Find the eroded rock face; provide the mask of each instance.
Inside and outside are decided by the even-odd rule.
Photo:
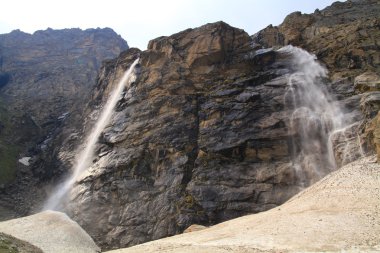
[[[370,123],[377,113],[379,106],[378,94],[379,89],[380,59],[379,49],[380,45],[380,34],[379,30],[380,18],[380,3],[376,0],[361,0],[357,1],[336,2],[323,10],[317,10],[312,14],[303,14],[296,12],[287,16],[281,25],[277,27],[269,26],[251,37],[256,43],[264,47],[276,47],[290,44],[301,47],[315,54],[321,61],[325,63],[330,73],[330,77],[333,82],[331,86],[340,102],[351,112],[351,116],[357,119],[356,123],[342,130],[332,139],[336,146],[336,156],[339,165],[345,159],[343,154],[349,154],[352,158],[361,156],[363,152],[373,152],[373,143]],[[340,140],[345,140],[350,144],[345,144]],[[362,150],[357,148],[359,142]]]
[[[16,30],[8,34],[0,34],[0,185],[0,199],[17,210],[19,214],[26,214],[40,196],[45,197],[40,186],[33,188],[35,184],[50,179],[68,168],[62,165],[57,149],[68,135],[74,135],[76,127],[82,124],[81,114],[95,83],[96,77],[103,60],[114,58],[129,47],[127,43],[110,28],[84,30],[74,29],[36,31],[33,35]],[[22,157],[31,157],[27,164],[18,162]]]
[[[89,115],[98,113],[100,107],[122,74],[139,55],[140,63],[137,69],[137,80],[124,94],[109,125],[104,131],[97,149],[97,154],[93,164],[72,191],[71,202],[68,208],[71,217],[78,221],[102,248],[114,248],[132,245],[179,233],[192,224],[209,225],[247,214],[267,210],[283,203],[302,188],[291,159],[300,150],[291,146],[295,132],[289,130],[289,121],[292,110],[286,107],[284,96],[287,87],[288,75],[294,71],[288,54],[272,50],[256,50],[249,35],[222,22],[218,22],[150,41],[148,51],[129,50],[116,59],[105,64],[100,72],[98,83],[87,111]],[[307,185],[313,178],[307,178]]]
[[[327,65],[332,77],[336,80],[344,78],[352,79],[366,71],[371,70],[379,72],[380,60],[379,48],[380,44],[380,34],[379,30],[380,20],[380,3],[376,0],[362,0],[358,1],[335,2],[330,6],[321,11],[317,10],[312,14],[302,14],[298,11],[287,16],[282,24],[277,27],[270,26],[264,29],[253,36],[255,42],[260,44],[266,47],[279,46],[290,44],[301,47],[317,55],[317,57]]]
[[[298,194],[281,206],[259,214],[249,215],[225,222],[200,231],[196,231],[147,243],[133,247],[111,251],[108,253],[160,253],[174,252],[189,253],[195,252],[204,253],[236,253],[247,252],[262,253],[285,252],[293,253],[298,252],[308,253],[337,252],[378,252],[380,248],[380,217],[379,208],[380,200],[378,196],[380,192],[379,186],[380,170],[379,164],[374,163],[375,157],[366,157],[345,166],[327,176],[322,180]]]

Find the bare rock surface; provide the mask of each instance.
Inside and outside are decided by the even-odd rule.
[[[57,146],[62,144],[61,136],[71,135],[76,131],[76,127],[82,123],[81,117],[82,109],[87,102],[102,62],[107,59],[112,59],[128,48],[128,43],[110,28],[80,30],[82,29],[70,29],[54,30],[49,28],[30,34],[15,30],[9,33],[0,35],[0,200],[7,203],[17,217],[28,214],[46,196],[41,185],[47,180],[57,177],[68,168],[63,166],[58,157]],[[26,163],[25,157],[29,158]]]
[[[245,215],[265,211],[282,204],[301,190],[330,172],[332,168],[327,166],[315,166],[323,170],[315,172],[303,151],[301,138],[302,132],[320,142],[320,132],[313,134],[311,129],[320,130],[319,123],[303,132],[300,127],[308,124],[300,118],[297,124],[291,124],[293,109],[285,95],[289,87],[289,77],[297,71],[289,53],[271,48],[264,49],[248,34],[223,22],[217,22],[155,39],[150,42],[146,51],[131,49],[103,65],[84,117],[87,123],[83,129],[82,135],[91,130],[91,122],[99,112],[113,87],[135,59],[140,58],[136,80],[122,95],[111,121],[102,133],[92,165],[72,189],[70,202],[67,208],[68,214],[84,228],[104,250],[134,245],[180,233],[193,223],[208,226]],[[364,96],[355,90],[354,81],[340,75],[329,87],[333,94],[331,98],[343,111],[341,116],[351,125],[339,130],[332,139],[338,167],[363,155],[359,133],[364,116],[360,110],[360,102]],[[299,46],[312,49],[311,45],[320,45],[318,36],[305,37],[291,34],[298,28],[314,24],[314,17],[295,13],[285,20],[284,31],[290,31],[274,39],[285,44],[299,42]],[[373,1],[352,3],[352,9],[344,13],[335,5],[327,8],[316,24],[321,27],[327,25],[338,32],[341,22],[328,13],[337,13],[345,18],[343,24],[351,24],[351,16],[360,17],[364,15],[360,8],[364,5],[372,6]],[[349,74],[355,77],[366,71],[376,73],[376,68],[370,63]],[[73,152],[68,145],[60,150],[67,158]],[[327,154],[329,147],[315,148],[313,152]],[[375,75],[358,77],[358,83],[373,79]],[[303,157],[304,161],[295,166],[294,157]],[[330,64],[326,64],[335,74],[341,70]],[[364,106],[363,111],[369,110],[372,116],[374,106]],[[369,105],[377,99],[370,96],[365,104]],[[320,164],[330,159],[325,157],[316,159]],[[358,41],[356,36],[350,45],[354,47]],[[376,12],[371,11],[368,16],[376,16]],[[329,60],[319,53],[325,63]],[[94,216],[99,222],[93,224]]]
[[[99,248],[90,237],[77,223],[73,221],[66,215],[60,212],[48,211],[25,217],[2,222],[0,222],[0,232],[7,234],[34,245],[39,248],[45,253],[65,253],[69,252],[84,253],[93,253],[100,252]]]
[[[179,252],[183,253],[192,252],[210,253],[239,252],[263,253],[268,252],[380,252],[380,165],[374,163],[376,157],[367,157],[349,164],[330,174],[312,186],[301,192],[282,205],[265,212],[246,216],[225,222],[203,230],[184,234],[155,241],[125,249],[110,251],[110,253],[147,252],[156,252],[160,253]]]
[[[73,188],[67,210],[68,214],[84,228],[103,249],[130,246],[180,233],[192,224],[211,225],[244,215],[264,211],[283,203],[307,185],[317,180],[308,162],[301,167],[310,173],[303,178],[298,177],[297,172],[291,161],[291,156],[300,153],[300,147],[292,146],[292,139],[300,138],[294,130],[290,130],[290,119],[293,110],[289,109],[284,98],[288,85],[288,75],[295,72],[292,63],[292,54],[273,50],[257,50],[252,46],[250,35],[221,21],[181,32],[168,37],[161,37],[150,41],[148,50],[141,52],[136,49],[130,49],[114,60],[106,62],[101,71],[85,118],[91,123],[91,117],[97,114],[120,77],[133,61],[140,55],[137,79],[122,95],[112,119],[103,132],[97,147],[94,162]],[[91,132],[90,123],[84,129]]]
[[[352,79],[356,76],[368,70],[379,72],[380,60],[379,50],[380,42],[380,34],[379,30],[380,18],[380,4],[378,0],[360,0],[356,1],[335,2],[330,6],[322,10],[316,10],[311,14],[304,14],[300,12],[295,12],[287,16],[281,25],[277,26],[269,26],[253,36],[255,41],[265,47],[280,46],[290,44],[304,48],[311,52],[315,53],[328,67],[331,72],[332,79],[348,78]]]

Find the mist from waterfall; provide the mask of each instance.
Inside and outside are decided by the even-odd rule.
[[[60,205],[66,195],[83,172],[90,166],[91,166],[94,155],[96,144],[102,132],[109,122],[111,118],[114,109],[121,96],[123,90],[126,86],[128,87],[135,79],[134,69],[140,59],[136,59],[126,72],[124,74],[110,95],[99,117],[84,143],[81,151],[78,152],[78,156],[76,157],[72,173],[64,182],[60,184],[44,204],[43,210],[56,210],[60,208]]]
[[[304,50],[293,46],[287,46],[277,50],[281,53],[289,55],[291,59],[290,66],[294,72],[288,76],[287,88],[285,95],[285,104],[287,109],[291,111],[291,116],[289,120],[289,131],[292,138],[291,142],[292,152],[292,160],[300,186],[304,187],[318,180],[325,175],[336,168],[336,164],[332,142],[333,133],[340,129],[343,129],[347,124],[342,111],[328,91],[323,81],[327,76],[328,72],[322,65],[317,62],[316,56],[311,54]]]

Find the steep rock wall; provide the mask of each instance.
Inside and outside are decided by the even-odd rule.
[[[291,139],[297,134],[289,129],[289,121],[292,111],[286,108],[284,96],[287,88],[288,75],[294,71],[288,54],[255,48],[249,35],[222,22],[218,22],[195,29],[190,29],[168,37],[161,37],[151,41],[147,51],[129,50],[116,59],[104,65],[99,76],[98,83],[88,108],[88,123],[97,114],[113,86],[136,57],[140,57],[137,79],[130,89],[126,90],[116,109],[116,113],[102,135],[93,164],[73,189],[68,209],[71,216],[80,223],[103,248],[129,246],[182,232],[185,228],[194,223],[209,225],[247,214],[267,210],[283,203],[303,187],[292,163],[292,152],[299,152],[299,148],[292,148]],[[316,179],[306,176],[306,186]]]

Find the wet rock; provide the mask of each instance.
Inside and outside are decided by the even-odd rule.
[[[368,92],[373,91],[380,91],[380,76],[373,72],[366,72],[356,77],[354,81],[354,86],[356,90],[360,93]]]
[[[380,35],[378,27],[380,22],[379,15],[380,8],[377,0],[365,0],[361,1],[355,1],[337,2],[328,7],[323,10],[319,10],[312,14],[302,14],[298,11],[287,16],[281,25],[277,26],[269,26],[253,36],[254,42],[266,47],[281,46],[289,44],[301,47],[317,55],[320,60],[326,64],[332,76],[348,77],[352,78],[368,70],[373,71],[379,71],[380,56],[378,48]]]
[[[368,92],[362,95],[360,102],[360,106],[364,114],[367,119],[371,119],[375,117],[380,108],[380,91],[374,91],[372,92]]]

